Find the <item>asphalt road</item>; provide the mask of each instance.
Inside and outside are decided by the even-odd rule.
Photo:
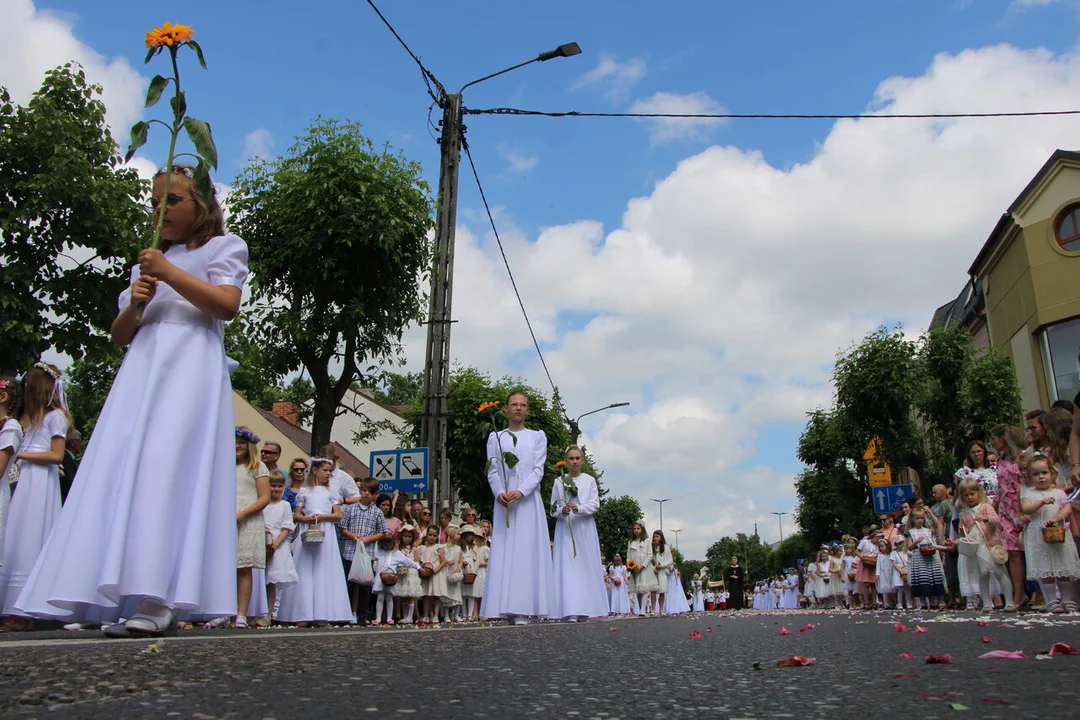
[[[997,614],[983,627],[974,614],[896,616],[892,614],[744,614],[738,616],[711,614],[655,619],[594,620],[584,624],[541,623],[522,627],[488,626],[422,630],[343,629],[218,631],[187,631],[152,650],[150,641],[98,639],[97,632],[8,634],[0,640],[0,714],[4,717],[188,717],[319,718],[341,715],[401,716],[419,714],[432,718],[574,717],[579,718],[863,718],[881,712],[920,718],[1080,717],[1080,655],[1035,659],[1058,641],[1080,648],[1080,628],[1071,617],[1026,615],[1021,626],[1000,627],[1019,618]],[[1030,656],[1024,660],[977,659],[988,650],[1023,650]],[[807,667],[777,668],[775,662],[797,654],[817,659]],[[952,664],[925,664],[926,654],[953,654]],[[908,632],[895,631],[897,618],[908,626]],[[912,633],[919,623],[929,632]],[[915,659],[897,658],[907,650]]]

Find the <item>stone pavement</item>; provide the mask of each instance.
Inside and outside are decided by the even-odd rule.
[[[10,634],[0,639],[0,714],[5,717],[195,717],[318,718],[348,714],[442,718],[568,717],[585,718],[862,718],[879,712],[920,718],[1080,717],[1080,655],[1035,659],[1058,641],[1080,648],[1080,625],[1063,616],[887,613],[743,613],[715,613],[666,618],[594,620],[584,624],[540,623],[523,627],[489,626],[430,629],[315,629],[187,631],[157,644],[147,640],[105,640],[90,631]],[[989,650],[1024,650],[1027,659],[977,659]],[[776,661],[796,655],[816,658],[809,666],[777,668]],[[952,664],[926,664],[926,655],[952,654]],[[897,632],[896,621],[906,624],[907,632]]]

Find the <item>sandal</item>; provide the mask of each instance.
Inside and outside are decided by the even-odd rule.
[[[248,629],[249,627],[247,619],[245,616],[237,616],[234,622],[234,628],[239,629]]]
[[[1063,605],[1059,599],[1055,599],[1048,603],[1041,608],[1041,613],[1046,613],[1061,614],[1065,612]]]
[[[1080,611],[1080,607],[1077,602],[1073,601],[1066,601],[1063,603],[1064,609],[1066,614],[1076,614]]]

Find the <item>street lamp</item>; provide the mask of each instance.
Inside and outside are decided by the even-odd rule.
[[[671,532],[675,533],[675,537],[676,549],[680,548],[679,547],[679,534],[684,530],[682,529],[674,529]]]
[[[618,407],[629,406],[630,402],[617,402],[583,414],[572,420],[567,416],[563,416],[569,426],[571,435],[571,445],[576,444],[581,433],[579,425],[579,421],[584,417],[589,415]]]
[[[770,513],[778,517],[779,526],[780,530],[780,542],[783,542],[782,517],[783,516],[789,514],[788,512],[774,512]]]
[[[663,504],[671,499],[670,498],[658,499],[652,498],[651,501],[659,503],[660,508],[659,515],[659,528],[662,533],[663,530]]]
[[[575,43],[567,43],[553,50],[541,53],[534,58],[467,83],[455,94],[450,94],[436,81],[439,94],[437,101],[443,112],[441,135],[439,140],[441,156],[435,243],[432,266],[425,361],[420,445],[429,448],[431,479],[428,502],[435,508],[437,499],[446,507],[451,499],[447,451],[450,348],[454,248],[461,144],[463,140],[463,116],[462,91],[466,88],[532,63],[580,54],[582,49]]]

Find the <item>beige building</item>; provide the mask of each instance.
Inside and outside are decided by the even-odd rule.
[[[997,346],[1014,360],[1024,409],[1047,408],[1057,399],[1072,399],[1080,389],[1080,181],[1080,152],[1057,150],[1003,214],[969,268],[970,281],[957,299],[937,310],[932,325],[956,322],[969,327],[980,344]]]

